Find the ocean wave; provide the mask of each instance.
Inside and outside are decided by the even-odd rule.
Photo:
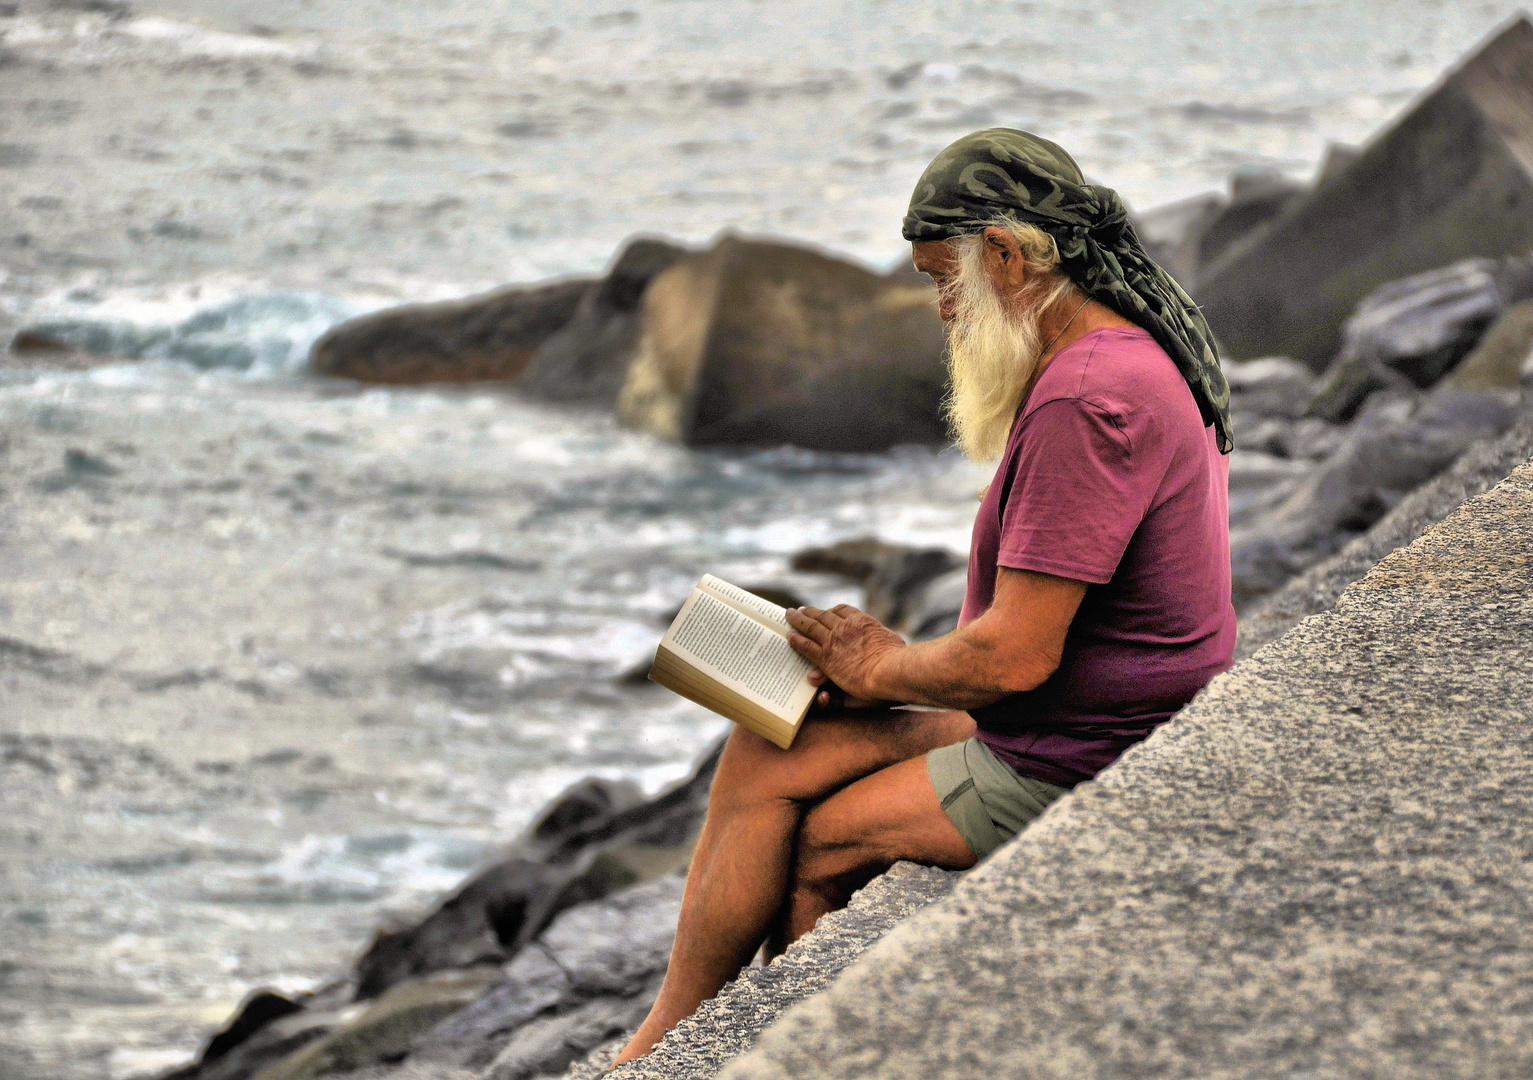
[[[279,290],[261,293],[232,295],[200,306],[175,303],[108,302],[69,298],[39,319],[23,322],[16,336],[127,360],[162,360],[183,363],[200,370],[221,370],[266,376],[305,370],[312,343],[330,327],[363,311],[363,306],[321,293],[295,290]]]

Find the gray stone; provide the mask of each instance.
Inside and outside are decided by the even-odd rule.
[[[1295,419],[1303,415],[1315,393],[1315,378],[1305,365],[1285,357],[1270,357],[1251,361],[1228,361],[1222,365],[1231,393],[1231,412],[1248,413],[1258,416]]]
[[[1208,193],[1152,208],[1134,217],[1135,228],[1151,258],[1187,289],[1192,288],[1199,263],[1198,246],[1200,237],[1228,202],[1224,197],[1215,193]]]
[[[1309,415],[1335,422],[1349,420],[1370,393],[1389,387],[1429,388],[1466,356],[1510,303],[1525,298],[1533,286],[1528,259],[1489,260],[1476,258],[1391,283],[1367,296],[1343,328],[1344,345],[1307,410]]]
[[[795,554],[790,562],[793,569],[806,572],[834,573],[862,584],[865,590],[863,609],[887,625],[899,630],[912,630],[914,614],[921,606],[924,592],[931,582],[965,565],[965,557],[942,548],[921,548],[883,541],[873,537],[859,537],[824,547],[806,549]]]
[[[1474,349],[1445,379],[1446,385],[1467,389],[1517,388],[1522,380],[1523,369],[1533,351],[1533,300],[1524,300],[1509,307],[1486,332]]]
[[[1234,597],[1238,609],[1274,589],[1305,568],[1335,553],[1354,535],[1363,532],[1405,496],[1448,466],[1473,443],[1506,430],[1517,419],[1517,405],[1502,393],[1441,388],[1421,398],[1407,397],[1379,401],[1358,418],[1343,445],[1278,505],[1253,517],[1231,533],[1231,549]]]
[[[639,237],[626,244],[603,279],[583,295],[568,322],[542,342],[517,384],[518,392],[544,400],[613,405],[624,380],[638,340],[638,323],[642,297],[652,279],[689,253],[685,249],[657,238]]]
[[[906,623],[909,638],[916,641],[930,640],[944,635],[956,629],[967,592],[967,566],[959,566],[929,581],[910,602]]]
[[[1533,80],[1533,25],[1521,16],[1444,79],[1395,124],[1368,144],[1356,161],[1286,211],[1250,242],[1233,246],[1220,261],[1200,271],[1193,291],[1229,357],[1288,355],[1320,370],[1338,351],[1343,320],[1366,295],[1387,282],[1466,258],[1519,254],[1533,247],[1533,160],[1527,148],[1533,135],[1533,100],[1525,89]]]
[[[1500,438],[1478,442],[1438,477],[1410,494],[1365,533],[1350,541],[1334,556],[1300,574],[1241,614],[1235,656],[1237,662],[1285,633],[1305,617],[1331,609],[1346,588],[1389,552],[1413,542],[1427,528],[1443,519],[1467,499],[1481,495],[1522,462],[1533,456],[1533,413],[1528,413]]]
[[[476,1000],[499,975],[495,968],[477,968],[439,972],[395,986],[319,1039],[255,1074],[256,1080],[307,1080],[333,1072],[349,1072],[369,1064],[400,1058],[408,1052],[415,1039],[444,1019]]]
[[[720,1073],[726,1080],[991,1077],[1225,1080],[1271,1077],[1481,1080],[1533,1074],[1533,792],[1525,781],[1533,767],[1533,667],[1526,662],[1533,626],[1533,466],[1524,466],[1353,584],[1333,612],[1312,618],[1214,682],[1184,711],[1096,778],[1063,798],[938,902],[888,935],[828,989],[793,1008]]]
[[[890,278],[806,248],[727,236],[708,252],[682,260],[655,278],[645,295],[640,344],[617,402],[620,422],[687,445],[794,445],[828,451],[873,451],[904,443],[943,443],[948,435],[939,410],[946,386],[944,335],[932,287]]]
[[[393,307],[342,323],[324,334],[310,350],[310,367],[318,374],[378,383],[411,384],[513,379],[520,375],[542,343],[570,320],[592,283],[588,278],[535,286],[506,288],[456,301]]]
[[[1248,242],[1296,201],[1307,191],[1307,186],[1287,178],[1275,170],[1237,172],[1231,179],[1231,198],[1204,225],[1196,240],[1194,282],[1201,269],[1212,265],[1237,244]]]
[[[372,997],[405,979],[440,970],[504,962],[543,930],[560,912],[668,872],[685,861],[690,842],[700,826],[719,746],[713,747],[690,777],[649,800],[639,800],[633,786],[592,779],[580,782],[558,797],[532,825],[526,835],[503,852],[500,859],[468,880],[419,922],[380,932],[356,964],[358,997]]]

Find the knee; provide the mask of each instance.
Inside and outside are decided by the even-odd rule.
[[[716,810],[745,806],[792,797],[794,764],[792,751],[784,751],[749,730],[737,726],[729,735],[710,790],[710,808]]]

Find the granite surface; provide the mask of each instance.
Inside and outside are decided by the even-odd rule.
[[[795,1006],[720,1074],[732,1080],[797,1077],[1344,1078],[1507,1078],[1533,1075],[1533,746],[1533,466],[1525,466],[1381,563],[1344,593],[1332,612],[1312,617],[1212,684],[1190,707],[1100,777],[1065,798],[936,903],[891,932],[827,990]]]

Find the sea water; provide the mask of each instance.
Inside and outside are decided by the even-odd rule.
[[[1222,184],[1232,169],[1271,168],[1306,179],[1331,141],[1359,142],[1512,10],[1482,3],[805,3],[595,2],[406,4],[159,0],[116,11],[24,4],[0,19],[0,204],[7,210],[0,315],[128,363],[83,373],[0,371],[0,1071],[8,1076],[125,1077],[180,1061],[251,987],[303,991],[339,973],[382,921],[419,912],[493,854],[558,789],[587,773],[635,779],[651,790],[681,775],[724,724],[686,702],[630,681],[698,574],[790,585],[820,603],[857,598],[846,584],[789,571],[793,550],[860,534],[963,549],[984,471],[947,451],[911,448],[878,455],[822,455],[787,449],[691,452],[615,426],[610,417],[483,390],[396,390],[325,384],[303,373],[308,346],[329,324],[387,303],[448,296],[510,281],[598,271],[625,236],[645,230],[700,244],[726,227],[808,241],[878,268],[902,257],[897,221],[919,168],[952,137],[991,123],[1026,126],[1057,139],[1140,209]]]

